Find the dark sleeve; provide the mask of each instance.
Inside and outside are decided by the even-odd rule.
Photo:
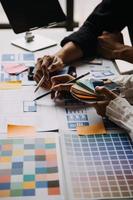
[[[87,56],[91,57],[96,55],[97,39],[97,38],[103,31],[107,31],[111,32],[116,31],[120,31],[125,27],[125,23],[123,15],[123,6],[121,2],[121,0],[103,0],[94,10],[81,27],[78,31],[74,32],[69,36],[64,38],[61,42],[61,46],[64,46],[67,42],[71,41],[78,45],[82,50],[85,57]]]

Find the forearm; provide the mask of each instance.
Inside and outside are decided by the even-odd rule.
[[[61,58],[64,64],[68,64],[76,60],[80,59],[83,55],[83,53],[80,47],[72,42],[69,42],[65,44],[55,55]]]
[[[94,10],[88,17],[84,23],[80,28],[79,30],[74,32],[68,36],[64,38],[61,42],[61,46],[63,46],[67,43],[71,41],[78,45],[79,45],[83,52],[83,56],[86,57],[93,57],[97,56],[97,46],[98,42],[97,38],[101,35],[103,31],[113,32],[116,31],[120,32],[125,26],[124,20],[123,17],[123,12],[124,6],[119,6],[120,4],[122,5],[121,1],[103,0]],[[115,18],[115,22],[114,24],[114,20]],[[119,8],[119,13],[118,11]]]
[[[126,100],[126,99],[119,97],[115,98],[117,99],[112,100],[109,104],[106,109],[106,114],[109,118],[112,121],[121,127],[125,129],[130,133],[133,133],[133,108]],[[133,135],[131,135],[131,136],[133,140]]]

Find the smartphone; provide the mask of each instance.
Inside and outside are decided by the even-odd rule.
[[[74,66],[67,66],[65,67],[61,70],[51,73],[51,76],[53,76],[67,74],[72,75],[70,76],[76,77],[77,76],[76,71],[76,67]],[[33,80],[34,75],[34,71],[35,67],[34,66],[30,66],[28,69],[28,80],[33,81],[34,79]]]
[[[76,71],[76,67],[74,66],[65,66],[64,68],[58,71],[56,71],[52,73],[51,72],[51,76],[62,75],[68,74],[75,77],[77,76]]]

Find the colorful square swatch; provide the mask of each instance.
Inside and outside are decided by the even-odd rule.
[[[61,192],[60,190],[59,171],[57,155],[57,142],[55,137],[48,137],[44,138],[34,138],[28,139],[30,138],[21,139],[23,138],[15,139],[12,138],[8,139],[1,139],[0,142],[0,199],[6,197],[35,197],[38,199],[42,199],[54,196],[60,196]]]

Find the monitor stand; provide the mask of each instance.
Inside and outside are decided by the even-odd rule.
[[[35,34],[33,35],[31,31],[27,31],[29,32],[26,32],[24,37],[19,38],[12,41],[11,40],[11,44],[12,44],[19,47],[29,51],[33,52],[43,49],[57,45],[58,44],[54,41],[48,38],[46,38],[42,36]]]

